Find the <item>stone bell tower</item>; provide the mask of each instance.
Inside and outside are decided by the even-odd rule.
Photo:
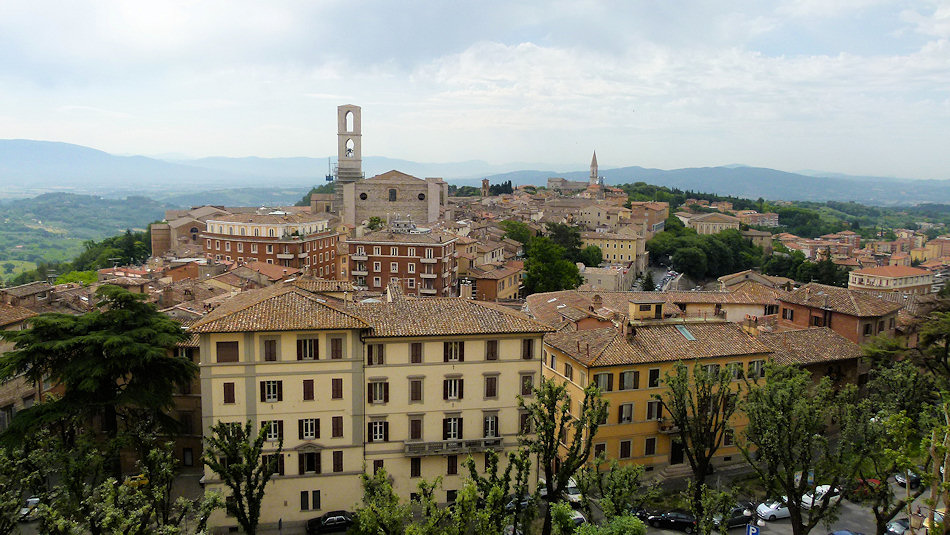
[[[353,105],[340,105],[338,109],[338,156],[337,181],[343,183],[356,181],[363,178],[361,163],[361,107]]]

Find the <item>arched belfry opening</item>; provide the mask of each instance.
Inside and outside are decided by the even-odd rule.
[[[352,111],[347,111],[345,115],[345,132],[354,132],[354,115]]]

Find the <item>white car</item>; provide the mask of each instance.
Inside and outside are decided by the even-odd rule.
[[[821,485],[816,488],[815,496],[813,497],[809,492],[802,496],[801,505],[803,509],[809,509],[815,504],[820,504],[828,495],[828,501],[829,505],[836,505],[840,500],[841,494],[839,489],[830,487],[829,485]]]
[[[781,500],[777,500],[767,501],[758,505],[756,509],[756,513],[758,517],[764,520],[773,521],[777,519],[791,517],[787,506],[785,503],[785,496]]]
[[[19,513],[19,517],[21,521],[27,521],[31,520],[37,508],[40,503],[40,499],[36,497],[31,497],[26,500],[26,503],[24,507],[20,509]]]
[[[587,520],[583,514],[577,510],[573,510],[571,519],[575,526],[579,526],[583,524],[587,523]]]
[[[564,494],[566,499],[572,504],[576,504],[581,502],[581,492],[573,478],[569,478]]]

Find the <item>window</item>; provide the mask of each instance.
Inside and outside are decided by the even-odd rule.
[[[633,421],[633,415],[634,403],[626,403],[619,406],[619,416],[618,423],[629,423]]]
[[[343,399],[343,378],[333,378],[331,381],[331,399]]]
[[[645,440],[644,455],[656,455],[656,437],[647,437]]]
[[[384,365],[384,357],[383,344],[367,344],[367,366]]]
[[[320,499],[320,490],[314,490],[312,491],[300,491],[300,502],[302,511],[313,510],[318,510],[321,508]]]
[[[272,244],[268,244],[267,246],[266,244],[266,254],[273,254],[273,246]],[[273,233],[273,229],[269,232]]]
[[[884,329],[885,322],[882,320],[878,322],[878,333],[882,332]]]
[[[483,427],[483,438],[495,438],[499,436],[498,427],[498,418],[497,414],[488,414],[484,416]]]
[[[434,258],[433,249],[431,248],[426,248],[425,251],[424,257],[428,259]]]
[[[381,255],[381,246],[374,246],[373,249],[373,253],[376,257],[377,256]]]
[[[368,383],[368,402],[372,404],[375,403],[389,403],[389,387],[388,382],[382,381],[374,381]]]
[[[264,339],[263,342],[263,352],[265,361],[277,361],[277,351],[278,345],[276,339]]]
[[[276,441],[280,440],[283,436],[283,420],[273,420],[271,421],[266,421],[262,422],[262,426],[267,426],[266,439],[268,441]]]
[[[251,253],[258,253],[258,245],[256,244],[251,244]],[[256,233],[256,228],[255,231]]]
[[[182,464],[185,466],[193,466],[194,462],[194,454],[192,448],[183,448],[182,453]]]
[[[334,416],[331,420],[331,434],[333,438],[343,438],[343,416]]]
[[[231,242],[225,242],[225,251],[231,251]]]
[[[398,247],[391,247],[390,250],[390,256],[398,256]]]
[[[620,390],[631,390],[639,388],[639,371],[627,371],[625,372],[621,372],[620,377]]]
[[[458,459],[457,455],[449,455],[446,457],[447,463],[447,469],[446,471],[447,475],[458,475]]]
[[[415,247],[409,247],[408,249],[407,256],[413,257],[417,254],[416,253]]]
[[[460,378],[450,378],[444,380],[443,387],[443,400],[459,400],[463,398],[463,391],[464,381]]]
[[[423,344],[418,342],[410,343],[410,363],[423,363]]]
[[[261,381],[260,386],[261,402],[277,402],[282,401],[282,381],[276,380],[268,380],[266,381]]]
[[[423,421],[421,417],[412,417],[409,421],[409,440],[422,440],[423,432],[422,433],[423,425]]]
[[[312,440],[320,438],[319,419],[314,418],[298,419],[298,438],[301,440]]]
[[[330,349],[331,353],[330,358],[333,359],[343,359],[343,338],[330,338]]]
[[[572,366],[568,363],[564,362],[564,376],[569,380],[573,380],[573,370]]]
[[[484,394],[486,398],[497,398],[497,386],[498,376],[486,376],[485,379],[485,394]]]
[[[319,452],[306,452],[298,454],[298,468],[299,474],[314,473],[318,474],[321,473],[321,458]]]
[[[528,360],[533,359],[534,353],[534,340],[530,339],[523,339],[522,342],[522,359]]]
[[[646,402],[646,420],[656,420],[660,418],[661,412],[661,405],[660,401],[655,400],[651,400]]]
[[[396,262],[391,262],[390,265],[390,272],[393,273],[398,273],[398,263]]]
[[[738,380],[742,378],[743,373],[743,366],[741,362],[735,362],[727,364],[727,369],[732,380]]]
[[[549,367],[552,369],[556,369],[556,358],[555,356],[552,352],[550,355],[550,363]]]
[[[782,318],[786,320],[792,321],[794,318],[794,310],[792,309],[782,307]]]
[[[409,379],[409,402],[420,402],[423,400],[423,396],[422,391],[423,383],[422,379]]]
[[[866,337],[873,334],[873,325],[869,323],[865,324],[863,329],[863,333]]]
[[[819,316],[812,316],[812,325],[820,327],[824,325],[823,318]]]
[[[411,274],[417,273],[416,272],[416,264],[412,263],[408,263],[410,264],[407,264],[407,272]]]
[[[244,251],[244,246],[243,242],[238,242],[237,245],[237,251],[243,253]],[[242,234],[244,232],[243,228],[242,230]]]
[[[443,419],[443,440],[458,440],[462,438],[462,417],[448,417]]]
[[[619,453],[619,457],[623,459],[630,458],[631,456],[631,440],[621,440],[620,443]]]
[[[415,279],[410,278],[408,279],[407,280],[407,287],[410,289],[414,289],[415,287]]]
[[[520,412],[519,417],[519,434],[528,434],[532,432],[531,417],[529,413],[525,412]]]
[[[458,341],[460,342],[444,342],[444,362],[460,362],[464,361],[464,342]]]
[[[449,503],[454,503],[457,499],[457,490],[447,490],[446,493],[446,501]]]
[[[223,386],[223,402],[226,404],[231,404],[235,403],[235,384],[232,382],[226,382]]]
[[[732,429],[728,429],[724,431],[723,442],[723,446],[733,446],[735,443],[734,431]]]
[[[643,312],[647,312],[651,311],[652,305],[648,304],[640,304],[639,307],[639,311]]]
[[[660,370],[655,368],[649,370],[648,383],[648,388],[654,388],[659,387],[660,377]]]
[[[395,189],[389,189],[388,196],[389,194],[389,201],[392,202],[396,201],[397,190]]]
[[[238,342],[234,341],[230,342],[216,342],[216,361],[220,363],[229,362],[238,362]]]
[[[612,391],[613,387],[613,373],[601,373],[593,375],[594,382],[597,386],[602,392],[608,392]]]
[[[498,360],[498,340],[488,340],[486,343],[486,360]]]
[[[894,329],[895,327],[895,318],[890,318],[889,321],[889,329]]]
[[[534,389],[534,374],[525,374],[521,376],[521,396],[529,396],[533,395]]]
[[[710,364],[708,365],[704,365],[703,368],[707,376],[714,378],[718,377],[720,373],[720,364]]]
[[[378,272],[381,271],[381,262],[374,262],[373,265],[373,270],[374,272]]]
[[[318,339],[314,338],[297,339],[297,360],[319,360],[318,347]]]
[[[332,453],[333,463],[333,472],[343,472],[343,451],[335,451]]]
[[[303,400],[308,401],[314,400],[314,380],[310,379],[307,379],[302,381],[303,395]]]
[[[220,240],[215,240],[215,248],[216,250],[220,250]]]
[[[284,475],[285,472],[284,467],[284,456],[280,454],[273,454],[269,455],[262,455],[262,459],[268,464],[274,468],[274,473],[280,475]]]
[[[387,442],[389,437],[388,430],[388,421],[373,421],[368,423],[368,432],[367,434],[369,442]]]
[[[415,478],[421,477],[421,457],[411,457],[410,460],[410,477]]]
[[[606,455],[606,443],[598,443],[593,445],[593,457],[596,459]]]
[[[764,378],[765,376],[765,360],[755,360],[748,363],[748,367],[749,377],[753,379]]]

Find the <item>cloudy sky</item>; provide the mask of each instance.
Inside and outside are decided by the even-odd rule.
[[[491,163],[543,162],[558,170],[584,169],[594,148],[603,167],[631,165],[671,168],[739,163],[789,170],[816,169],[843,173],[950,179],[950,1],[876,0],[532,2],[313,1],[247,2],[241,0],[68,2],[36,0],[1,0],[0,5],[0,137],[66,141],[121,154],[183,154],[191,156],[328,156],[335,153],[335,107],[349,102],[363,107],[364,154],[431,162],[483,159]]]

